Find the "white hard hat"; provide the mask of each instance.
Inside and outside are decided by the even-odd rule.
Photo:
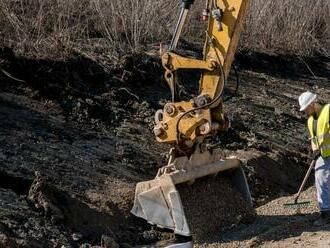
[[[300,111],[304,111],[317,97],[316,94],[312,93],[308,91],[307,91],[303,93],[299,96],[299,98],[298,99],[300,107]]]

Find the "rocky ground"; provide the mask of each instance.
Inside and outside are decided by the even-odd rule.
[[[210,240],[206,243],[196,245],[196,247],[282,247],[328,247],[330,243],[329,235],[330,225],[320,227],[316,227],[312,224],[317,216],[316,212],[318,212],[315,195],[315,188],[311,187],[303,193],[301,197],[303,201],[311,201],[310,204],[300,208],[291,208],[283,207],[283,204],[292,202],[292,196],[280,197],[266,204],[256,208],[257,215],[257,219],[251,224],[238,225],[218,236],[217,239]]]
[[[35,60],[15,55],[9,48],[0,50],[0,165],[0,247],[121,247],[152,244],[171,237],[129,214],[133,202],[135,183],[153,178],[158,168],[166,162],[167,146],[156,143],[152,134],[154,111],[162,106],[169,96],[158,60],[155,56],[140,54],[128,56],[107,66],[83,55],[76,55],[68,61]],[[326,237],[330,227],[316,228],[310,224],[316,216],[315,194],[311,179],[303,196],[312,200],[312,204],[300,212],[283,208],[282,204],[291,200],[292,195],[298,188],[308,166],[308,145],[304,117],[298,112],[297,95],[310,88],[320,95],[321,101],[329,102],[329,87],[330,65],[329,60],[323,58],[307,61],[308,67],[299,60],[292,58],[281,58],[259,54],[240,54],[237,58],[240,82],[237,94],[232,94],[236,87],[234,74],[229,80],[225,105],[233,126],[228,133],[220,134],[214,141],[226,156],[235,155],[243,161],[250,186],[257,215],[255,222],[245,221],[234,216],[216,226],[208,221],[198,222],[197,226],[213,232],[205,239],[198,240],[196,247],[248,247],[327,246],[330,239]],[[220,211],[225,212],[231,191],[219,190]]]

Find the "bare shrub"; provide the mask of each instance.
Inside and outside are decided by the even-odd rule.
[[[330,47],[330,0],[316,0],[312,1],[306,0],[278,0],[274,1],[268,0],[252,0],[241,42],[241,49],[245,49],[285,54],[310,55],[316,53],[327,55]]]
[[[173,13],[178,9],[179,2],[172,0],[101,0],[94,0],[92,1],[99,18],[97,22],[101,28],[100,30],[113,46],[124,52],[127,47],[131,50],[136,50],[143,44],[154,41],[161,38],[167,37],[171,30],[174,23]]]
[[[180,4],[180,0],[0,0],[0,45],[13,47],[18,53],[40,57],[61,57],[66,56],[74,50],[91,54],[122,54],[143,49],[145,45],[162,41],[168,41],[171,37],[177,18]],[[246,21],[245,30],[243,31],[239,49],[281,54],[313,55],[320,54],[328,56],[328,52],[330,48],[330,0],[276,0],[251,0],[251,4]],[[204,1],[195,1],[191,15],[188,19],[182,36],[189,41],[201,41],[205,31],[205,25],[200,20],[200,15],[204,5]]]
[[[2,42],[6,45],[13,46],[19,53],[40,56],[40,57],[52,55],[56,57],[69,52],[73,45],[72,40],[79,38],[85,38],[88,26],[89,7],[89,1],[85,0],[74,1],[54,0],[18,0],[14,1],[6,0],[0,0],[0,19]]]

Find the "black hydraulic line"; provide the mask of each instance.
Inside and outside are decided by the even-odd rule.
[[[224,91],[225,85],[226,87],[227,82],[222,64],[221,63],[220,57],[216,49],[214,49],[219,63],[220,72],[220,76],[222,80],[222,89],[217,97],[212,100],[211,102],[204,105],[190,110],[184,113],[179,117],[177,122],[176,125],[176,136],[177,144],[178,144],[180,139],[179,124],[182,118],[188,114],[194,111],[205,108],[212,105],[216,102],[222,98]],[[210,37],[208,37],[210,41],[211,46],[215,47],[214,46]]]
[[[214,100],[209,103],[204,105],[190,110],[181,115],[178,120],[176,124],[176,128],[177,142],[178,143],[180,139],[179,124],[182,118],[188,114],[194,111],[205,108],[211,105],[217,101],[223,96],[224,90],[214,99]],[[230,100],[233,96],[234,95],[236,95],[238,91],[240,82],[239,77],[238,71],[236,66],[233,62],[232,66],[234,70],[236,79],[236,87],[233,95],[223,100],[223,102]],[[224,77],[224,72],[223,68],[221,64],[219,64],[220,67],[221,77],[223,80],[223,82],[224,88],[227,83],[227,79],[226,81]]]
[[[179,142],[180,138],[179,124],[182,118],[188,114],[194,111],[202,109],[208,107],[212,105],[219,100],[220,100],[223,95],[223,92],[225,91],[222,90],[217,97],[212,100],[211,102],[204,105],[190,110],[184,113],[179,117],[177,122],[176,125],[176,133],[177,143]],[[224,75],[224,71],[222,66],[220,62],[219,64],[222,81],[223,86],[224,85],[226,84],[226,80]]]

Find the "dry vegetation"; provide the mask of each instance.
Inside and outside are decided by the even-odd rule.
[[[303,0],[278,0],[274,1],[268,0],[251,0],[251,11],[248,17],[246,26],[241,45],[245,49],[259,50],[284,54],[293,54],[304,55],[321,54],[329,57],[330,41],[330,0],[317,0],[313,1]]]
[[[21,54],[37,57],[60,57],[65,56],[76,50],[87,53],[94,53],[121,54],[132,51],[143,49],[146,45],[169,39],[175,24],[180,0],[61,0],[0,0],[0,45],[12,47]],[[313,1],[305,0],[252,0],[250,9],[241,41],[240,49],[285,54],[295,54],[305,56],[320,54],[327,56],[330,45],[330,0],[317,0]],[[205,1],[196,1],[193,13],[189,20],[189,25],[185,32],[186,40],[201,39],[203,32],[203,26],[199,17]],[[199,33],[198,37],[191,35]]]

